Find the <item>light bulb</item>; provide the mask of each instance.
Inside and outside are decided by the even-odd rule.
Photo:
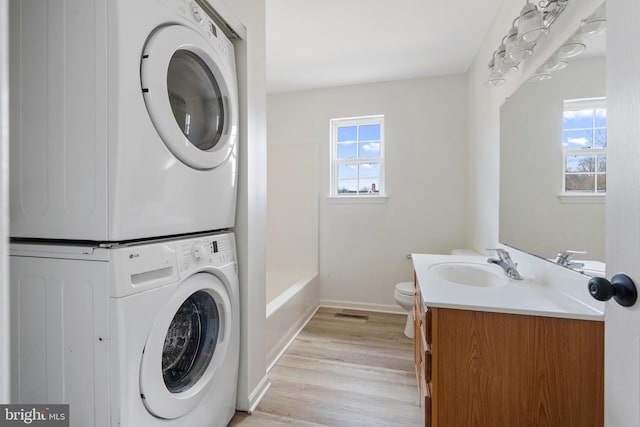
[[[542,35],[547,33],[548,29],[544,25],[542,12],[533,4],[527,2],[522,9],[518,21],[518,31],[517,42],[520,44],[535,43]]]
[[[505,39],[505,46],[506,50],[505,55],[505,62],[507,62],[516,65],[524,60],[528,57],[533,53],[533,47],[535,44],[531,43],[521,44],[517,43],[517,28],[512,27],[509,31]]]

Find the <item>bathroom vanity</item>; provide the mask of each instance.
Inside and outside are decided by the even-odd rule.
[[[538,281],[524,275],[523,281],[507,279],[500,268],[486,263],[486,258],[439,255],[412,254],[415,272],[414,337],[415,367],[425,426],[602,426],[604,422],[604,340],[603,305],[596,301],[592,303],[581,295],[572,295],[572,289],[555,286],[551,283]],[[586,295],[586,282],[583,290]]]

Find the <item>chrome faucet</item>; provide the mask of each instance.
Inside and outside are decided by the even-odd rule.
[[[514,263],[509,254],[506,250],[497,248],[499,249],[486,249],[488,250],[497,252],[498,259],[493,258],[489,258],[487,261],[488,263],[495,264],[501,267],[509,278],[515,280],[523,280],[520,274],[517,270],[517,264]]]
[[[587,253],[586,251],[582,251],[566,250],[558,253],[554,262],[562,266],[575,270],[579,270],[584,267],[584,263],[575,262],[571,259],[573,255],[583,255]]]

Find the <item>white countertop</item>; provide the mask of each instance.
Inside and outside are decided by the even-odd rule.
[[[425,306],[434,307],[494,312],[604,321],[604,303],[592,299],[587,290],[588,277],[578,278],[584,286],[562,285],[569,282],[562,277],[563,273],[561,268],[557,279],[537,279],[527,272],[521,271],[524,280],[516,280],[508,279],[507,285],[496,287],[484,287],[464,285],[446,280],[430,269],[432,265],[451,262],[479,264],[491,268],[495,268],[498,273],[503,274],[501,267],[486,263],[486,257],[472,256],[423,254],[412,254],[412,261]]]

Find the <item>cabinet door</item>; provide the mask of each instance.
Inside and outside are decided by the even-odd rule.
[[[512,426],[602,426],[603,380],[603,352],[604,330],[602,322],[438,308],[434,310],[433,373],[433,396],[432,417],[439,427]]]

